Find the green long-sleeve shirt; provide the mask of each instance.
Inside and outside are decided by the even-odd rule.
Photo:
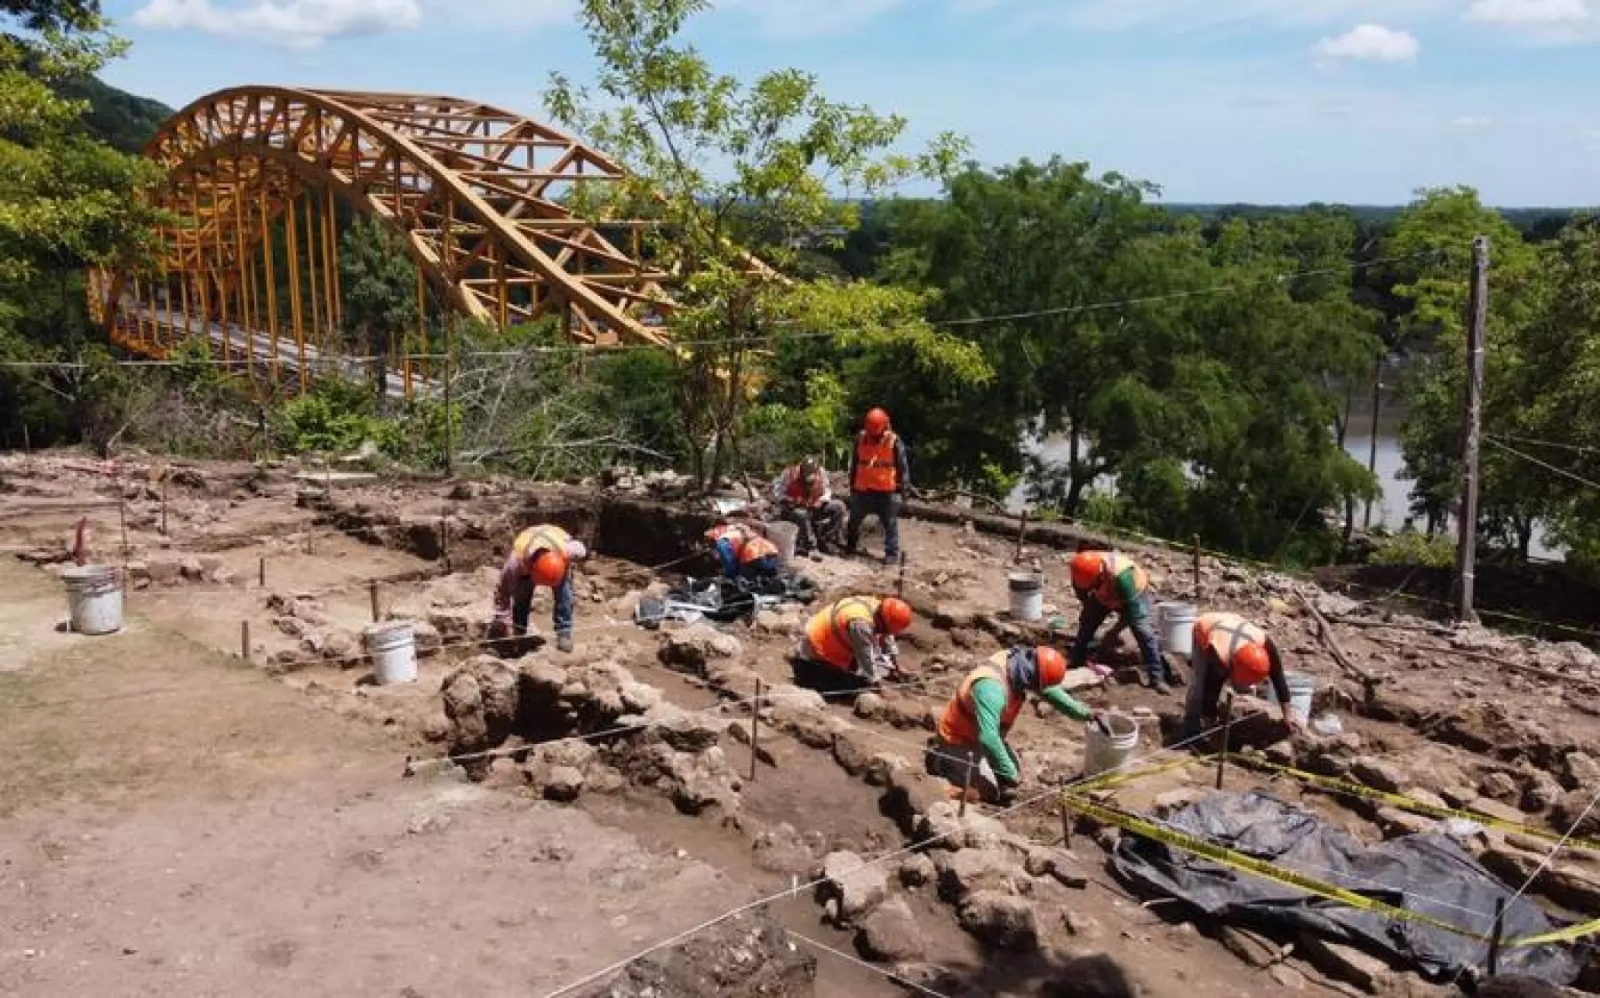
[[[1019,767],[1014,755],[1005,741],[1000,722],[1008,701],[1008,691],[1004,682],[994,679],[984,678],[974,683],[971,690],[974,704],[980,746],[995,772],[1001,778],[1011,781],[1017,780]],[[1060,713],[1078,721],[1087,721],[1092,715],[1092,709],[1074,698],[1058,686],[1045,689],[1040,695]]]

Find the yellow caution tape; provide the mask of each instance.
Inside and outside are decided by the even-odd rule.
[[[1222,758],[1242,766],[1289,776],[1299,781],[1333,791],[1385,803],[1406,811],[1437,818],[1455,818],[1471,821],[1486,827],[1554,842],[1562,842],[1562,836],[1558,833],[1471,811],[1433,805],[1398,794],[1378,790],[1356,782],[1318,775],[1251,756],[1229,753]],[[1600,852],[1600,842],[1574,837],[1565,840],[1565,847]]]
[[[1481,940],[1487,939],[1487,933],[1462,927],[1424,913],[1396,906],[1236,851],[1198,837],[1156,824],[1145,818],[1111,807],[1100,805],[1071,793],[1063,793],[1063,805],[1092,819],[1212,861],[1229,868],[1277,882],[1350,907],[1387,916],[1397,920],[1418,922],[1450,933]],[[1600,920],[1534,936],[1501,942],[1504,949],[1573,941],[1600,931]]]

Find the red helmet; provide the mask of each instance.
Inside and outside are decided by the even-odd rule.
[[[865,431],[873,435],[880,435],[890,428],[890,419],[888,413],[880,407],[875,407],[867,412],[864,422]]]
[[[1243,646],[1234,651],[1230,667],[1230,680],[1237,686],[1254,686],[1266,679],[1270,671],[1270,660],[1267,650],[1260,644],[1252,643]]]
[[[1072,585],[1075,589],[1084,590],[1090,589],[1098,583],[1105,568],[1103,552],[1095,551],[1079,551],[1072,559],[1070,572]]]
[[[1038,646],[1035,652],[1039,689],[1043,690],[1060,684],[1064,681],[1068,666],[1065,658],[1059,650],[1049,646]]]
[[[568,559],[564,552],[551,549],[545,549],[538,552],[532,561],[530,568],[530,574],[535,586],[555,587],[565,579],[568,569]]]
[[[883,629],[891,635],[906,631],[913,623],[913,610],[904,600],[894,597],[887,597],[882,600],[878,608],[877,617]]]

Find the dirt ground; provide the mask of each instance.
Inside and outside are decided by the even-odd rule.
[[[579,573],[577,656],[542,648],[518,663],[523,690],[539,670],[618,665],[679,709],[737,720],[758,676],[769,692],[793,681],[785,661],[801,616],[792,610],[720,629],[738,643],[723,664],[686,669],[671,653],[687,636],[638,628],[631,613],[656,566],[693,544],[694,529],[601,509],[595,491],[353,479],[321,492],[317,475],[247,466],[100,465],[72,455],[0,458],[0,547],[47,570],[0,558],[0,746],[12,762],[0,777],[1,990],[20,994],[549,993],[746,901],[805,885],[828,853],[898,857],[908,846],[867,755],[919,765],[932,717],[973,662],[1013,642],[1045,639],[1003,612],[1016,542],[962,525],[905,521],[906,575],[870,560],[802,562],[827,597],[903,586],[922,619],[903,645],[916,681],[878,710],[833,703],[817,718],[770,707],[755,780],[742,775],[750,749],[723,738],[737,804],[684,814],[650,777],[559,804],[523,748],[535,732],[516,730],[482,783],[447,765],[402,778],[407,758],[438,759],[462,734],[450,697],[464,674],[485,678],[479,641],[495,567],[515,527],[547,516],[601,533],[598,556]],[[1600,775],[1600,674],[1589,650],[1369,613],[1354,601],[1315,596],[1346,664],[1342,668],[1289,581],[1205,559],[1205,602],[1248,612],[1275,633],[1293,668],[1318,681],[1318,713],[1337,715],[1346,734],[1279,744],[1280,760],[1384,779],[1558,832]],[[767,905],[767,915],[816,958],[816,996],[904,994],[889,972],[945,995],[1269,996],[1285,990],[1352,990],[1349,976],[1295,956],[1258,961],[1129,894],[1104,868],[1103,838],[1079,834],[1063,857],[1085,876],[1070,890],[1042,877],[1027,896],[1042,941],[1037,951],[998,951],[958,925],[955,906],[930,887],[890,887],[909,907],[921,956],[864,967],[807,939],[856,957],[854,926],[830,927],[808,889]],[[54,577],[84,517],[94,560],[128,566],[128,627],[98,639],[61,632],[66,602]],[[1029,710],[1014,733],[1031,797],[1070,779],[1083,765],[1079,729]],[[376,591],[379,616],[414,620],[424,654],[417,684],[375,686],[359,646]],[[1228,788],[1264,787],[1371,841],[1404,832],[1395,815],[1234,768]],[[1529,893],[1567,911],[1600,910],[1599,865],[1569,853]],[[1180,701],[1118,681],[1083,694],[1093,706],[1148,710],[1140,753],[1155,753]],[[1215,772],[1191,765],[1117,790],[1116,805],[1135,811],[1204,794]],[[1062,581],[1070,551],[1030,541],[1019,560],[1047,575],[1046,616],[1077,622]],[[1060,818],[1044,804],[1005,817],[1019,840],[1061,850]],[[1192,597],[1189,558],[1142,551],[1162,599]],[[1529,850],[1502,835],[1484,838],[1485,864],[1520,871]],[[1073,981],[1101,953],[1114,959],[1130,990]],[[1442,994],[1401,973],[1363,990],[1396,996]],[[541,596],[532,614],[536,632],[548,635],[549,601]],[[1378,679],[1368,694],[1351,669]],[[1102,657],[1125,667],[1128,648]]]

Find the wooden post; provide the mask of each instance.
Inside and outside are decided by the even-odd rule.
[[[903,597],[904,593],[905,574],[907,561],[906,553],[903,549],[899,554],[899,566],[896,584],[896,593],[897,597]]]
[[[752,706],[751,729],[751,753],[749,779],[754,782],[757,772],[758,752],[757,748],[762,692],[763,686],[761,678],[757,677],[755,681],[755,696]]]
[[[1494,920],[1488,958],[1488,970],[1490,978],[1497,975],[1504,927],[1504,917],[1505,899],[1497,897],[1495,903]]]
[[[1369,445],[1368,468],[1370,474],[1376,475],[1376,467],[1382,384],[1381,380],[1384,356],[1380,353],[1374,364],[1372,395],[1372,419]],[[1363,530],[1370,530],[1372,521],[1372,501],[1370,497],[1365,503],[1363,519]]]
[[[258,560],[258,584],[263,590],[266,586],[266,558],[262,555]]]
[[[1062,828],[1064,848],[1071,848],[1072,838],[1072,824],[1071,813],[1063,795],[1060,805],[1060,816]]]
[[[1232,700],[1231,695],[1226,698],[1223,708],[1223,726],[1221,751],[1218,756],[1215,788],[1219,791],[1223,789],[1224,775],[1227,755],[1229,748],[1232,714]],[[1191,681],[1198,682],[1202,677],[1191,677]]]
[[[240,624],[241,646],[241,656],[245,662],[249,663],[252,659],[252,652],[250,636],[249,623],[247,620],[242,620]]]
[[[1199,534],[1194,534],[1192,538],[1192,567],[1194,598],[1198,603],[1202,598],[1202,552]]]
[[[164,536],[168,536],[167,497],[167,472],[163,471],[161,482],[161,518],[160,533]]]
[[[1478,236],[1473,243],[1473,258],[1467,323],[1468,369],[1465,399],[1461,491],[1458,513],[1458,544],[1455,585],[1455,618],[1462,622],[1477,622],[1474,610],[1475,547],[1478,507],[1480,435],[1481,431],[1485,333],[1487,308],[1489,240],[1487,236]]]
[[[379,582],[374,579],[369,582],[369,590],[372,620],[375,624],[381,620],[380,608]]]
[[[976,767],[976,758],[974,754],[968,757],[962,785],[962,792],[958,810],[958,818],[964,818],[971,786]]]
[[[126,515],[126,498],[119,498],[119,517],[121,536],[122,567],[124,579],[124,586],[128,586],[128,566],[130,554],[130,547],[128,537]]]
[[[1013,562],[1020,563],[1022,556],[1025,539],[1028,520],[1028,511],[1025,506],[1021,513],[1019,530]]]

